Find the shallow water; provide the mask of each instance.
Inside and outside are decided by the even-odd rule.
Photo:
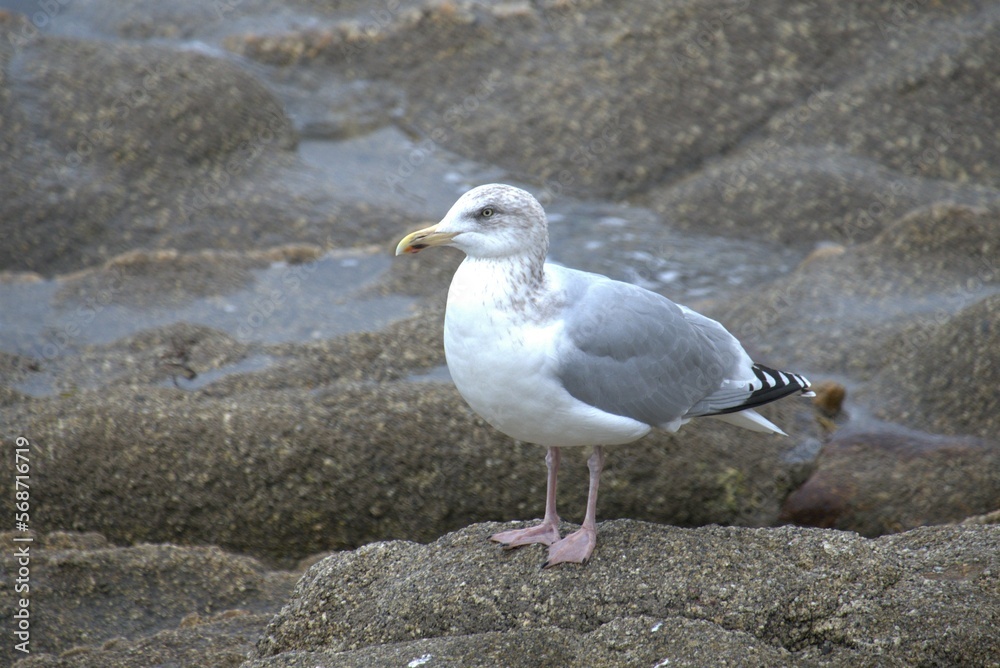
[[[159,306],[139,306],[116,303],[112,294],[108,304],[93,298],[84,300],[58,298],[59,279],[0,285],[0,302],[3,306],[3,316],[0,320],[0,351],[49,359],[84,345],[109,343],[142,330],[178,322],[201,324],[223,331],[244,342],[275,343],[325,339],[357,331],[375,330],[409,313],[413,298],[396,295],[380,296],[359,292],[373,284],[389,267],[389,256],[358,251],[330,254],[314,262],[292,265],[278,261],[266,268],[252,271],[252,283],[232,292],[188,299],[181,305]]]
[[[389,205],[412,213],[416,225],[425,219],[438,219],[463,192],[477,184],[503,179],[503,171],[478,164],[444,150],[427,141],[414,140],[394,126],[386,126],[364,135],[344,140],[306,139],[299,143],[299,153],[305,162],[316,169],[320,178],[325,178],[324,188],[336,198]]]
[[[181,376],[176,376],[169,380],[162,381],[160,385],[166,387],[177,387],[184,390],[193,391],[201,389],[227,376],[240,373],[251,373],[268,368],[275,360],[270,355],[262,354],[257,354],[248,357],[226,366],[201,372],[194,377],[189,379]]]

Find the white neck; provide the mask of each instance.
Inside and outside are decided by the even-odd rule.
[[[545,281],[544,260],[529,256],[499,258],[481,258],[467,257],[455,273],[448,295],[449,309],[454,305],[467,307],[486,306],[493,309],[523,311],[533,303],[533,298]]]

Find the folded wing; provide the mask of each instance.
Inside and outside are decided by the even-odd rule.
[[[721,324],[650,291],[592,274],[562,268],[567,304],[563,333],[560,342],[558,377],[570,395],[603,411],[673,430],[693,417],[718,416],[747,428],[782,433],[778,428],[750,409],[796,392],[808,392],[809,382],[802,376],[774,370],[754,363],[736,340]]]

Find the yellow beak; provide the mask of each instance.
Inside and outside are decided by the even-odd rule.
[[[457,233],[447,232],[439,232],[437,229],[440,223],[414,232],[404,237],[397,246],[395,254],[398,256],[404,253],[414,254],[428,247],[446,245],[450,243]]]

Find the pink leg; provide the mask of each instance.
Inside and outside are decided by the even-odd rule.
[[[596,511],[598,490],[600,479],[604,464],[604,452],[602,446],[595,446],[592,454],[588,461],[588,465],[590,473],[590,483],[585,517],[581,529],[550,545],[548,559],[543,565],[543,569],[564,562],[578,563],[585,563],[591,555],[596,544]]]
[[[508,549],[534,543],[549,545],[559,540],[559,532],[558,527],[560,520],[556,510],[556,498],[558,471],[560,458],[560,451],[558,447],[549,447],[545,459],[548,472],[547,479],[547,490],[544,517],[540,524],[526,529],[511,530],[495,534],[489,539],[501,543]]]

